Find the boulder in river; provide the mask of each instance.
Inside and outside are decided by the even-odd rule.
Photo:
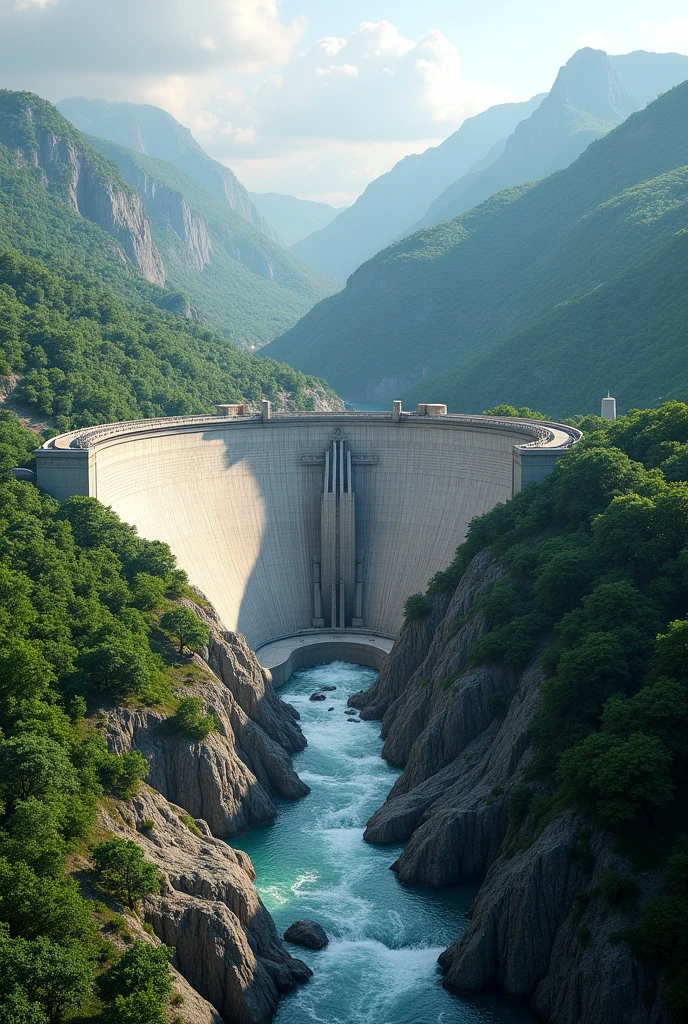
[[[336,690],[337,688],[336,686],[331,684],[326,684],[328,685],[324,685],[320,688],[322,692],[332,692]]]
[[[311,920],[301,920],[293,923],[284,933],[284,939],[289,942],[306,947],[310,949],[319,950],[327,946],[329,941],[326,932],[318,923]]]
[[[314,702],[319,701],[326,701],[326,694],[319,692],[315,692],[309,696],[309,700]]]

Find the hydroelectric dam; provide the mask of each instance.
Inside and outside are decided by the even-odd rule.
[[[227,629],[244,634],[279,686],[295,669],[337,659],[379,667],[401,625],[406,597],[425,588],[430,577],[451,562],[472,518],[507,500],[532,481],[542,481],[556,462],[582,435],[574,428],[559,424],[508,418],[447,414],[444,405],[423,405],[408,413],[396,401],[391,412],[273,413],[265,401],[261,413],[248,413],[245,406],[219,406],[217,415],[147,419],[86,428],[50,438],[37,452],[37,485],[62,501],[72,495],[93,495],[146,537],[167,542],[191,580],[213,604]]]

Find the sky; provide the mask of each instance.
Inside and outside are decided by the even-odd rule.
[[[339,205],[350,204],[369,182],[406,155],[437,144],[458,128],[464,119],[498,102],[525,99],[550,87],[559,67],[581,46],[594,46],[615,54],[640,49],[688,53],[688,14],[684,0],[581,0],[567,5],[545,0],[490,0],[479,4],[470,0],[193,0],[0,0],[0,87],[30,89],[53,101],[73,96],[155,103],[189,127],[208,153],[230,166],[252,192],[280,192]]]

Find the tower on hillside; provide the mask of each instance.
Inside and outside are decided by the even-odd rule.
[[[616,419],[616,399],[610,396],[609,391],[607,396],[602,398],[601,407],[601,417],[607,420],[611,420],[612,421]]]

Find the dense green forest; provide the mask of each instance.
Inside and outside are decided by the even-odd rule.
[[[682,398],[688,388],[685,239],[678,234],[685,229],[688,198],[688,82],[661,96],[586,150],[573,165],[541,181],[501,192],[466,214],[413,235],[382,251],[352,275],[343,291],[323,301],[265,351],[308,372],[321,374],[346,398],[373,396],[393,377],[408,401],[445,401],[454,411],[475,412],[508,396],[515,405],[548,405],[561,416],[597,409],[600,396],[612,387],[623,407],[653,405],[669,396]],[[647,369],[650,346],[654,365]]]
[[[162,256],[168,286],[184,292],[202,315],[205,322],[239,344],[257,346],[267,343],[288,329],[318,301],[336,290],[338,285],[303,263],[250,224],[217,195],[172,164],[95,137],[87,136],[88,143],[115,163],[125,179],[142,196],[152,228],[153,238]],[[204,266],[199,265],[198,248],[202,249]],[[184,217],[183,202],[189,211]],[[192,226],[189,215],[196,219]]]
[[[133,418],[213,412],[215,403],[245,400],[256,403],[263,396],[273,399],[279,407],[312,408],[317,396],[335,397],[325,384],[272,360],[263,360],[242,351],[222,336],[154,305],[127,302],[92,276],[64,268],[60,274],[37,259],[26,258],[11,250],[0,251],[0,374],[21,376],[15,395],[43,415],[51,416],[59,429]]]
[[[165,1002],[173,987],[168,964],[172,951],[135,941],[121,956],[107,937],[124,924],[101,900],[87,900],[67,870],[73,852],[92,850],[94,884],[131,906],[159,885],[155,868],[144,860],[135,842],[92,834],[99,800],[105,796],[128,797],[146,775],[147,764],[138,752],[112,755],[89,716],[102,702],[155,705],[176,713],[177,725],[190,730],[213,726],[173,695],[183,664],[170,643],[180,641],[169,613],[178,607],[169,599],[186,591],[186,580],[166,544],[146,541],[92,498],[73,498],[62,505],[31,485],[15,481],[5,470],[28,460],[38,440],[9,413],[0,413],[0,1020],[5,1024],[56,1024],[66,1018],[97,1018],[105,1024],[165,1024]],[[207,629],[195,618],[195,635],[186,642],[197,649],[207,643]]]
[[[673,401],[653,410],[637,411],[590,432],[540,486],[531,485],[509,502],[474,520],[451,566],[431,579],[428,594],[455,587],[474,555],[490,546],[506,575],[470,612],[484,612],[489,628],[469,651],[469,666],[500,663],[519,673],[543,646],[545,676],[541,707],[532,729],[538,757],[529,778],[511,794],[510,813],[516,826],[528,816],[538,830],[564,807],[574,804],[597,825],[614,833],[619,850],[642,866],[668,867],[672,887],[647,907],[644,918],[619,936],[639,956],[665,967],[671,984],[671,1002],[676,1021],[688,1020],[688,953],[685,924],[688,907],[688,839],[685,816],[688,780],[688,405]],[[634,891],[631,879],[621,880],[618,894],[632,910]],[[416,595],[406,609],[410,616],[422,615],[428,598]]]

